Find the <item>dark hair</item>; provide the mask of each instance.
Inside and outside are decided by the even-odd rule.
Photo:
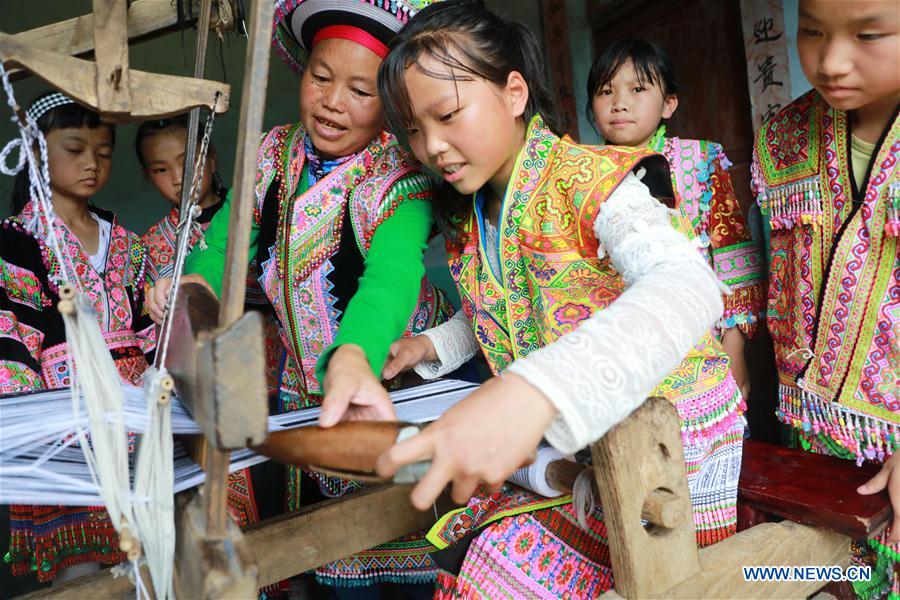
[[[49,109],[39,117],[36,122],[39,130],[45,135],[57,129],[76,128],[87,127],[93,129],[100,127],[109,127],[114,145],[115,143],[115,126],[101,121],[99,114],[83,107],[76,103],[69,103]],[[10,204],[11,214],[16,215],[20,213],[30,199],[30,182],[27,164],[17,175],[14,181]],[[32,102],[32,106],[42,99],[57,92],[50,91],[40,95]]]
[[[539,113],[548,127],[557,134],[564,133],[555,90],[546,79],[546,71],[540,46],[531,31],[519,23],[502,18],[488,10],[481,0],[445,0],[422,10],[406,25],[392,42],[390,52],[379,68],[378,88],[388,125],[400,138],[413,119],[410,97],[405,82],[405,71],[414,64],[430,77],[448,79],[447,75],[424,69],[418,60],[424,54],[451,68],[453,80],[470,80],[476,77],[504,87],[512,70],[520,73],[528,86],[529,95],[523,116],[526,122]],[[467,212],[470,201],[444,182],[435,197],[435,219],[440,229],[452,239],[459,239],[459,221]]]
[[[648,82],[661,89],[664,97],[677,94],[680,87],[672,61],[667,52],[659,44],[639,39],[627,39],[614,42],[608,46],[593,63],[590,70],[587,85],[587,100],[586,111],[589,122],[593,122],[592,102],[595,94],[612,80],[619,69],[626,61],[631,60],[640,83],[644,85]]]
[[[175,117],[164,119],[155,119],[142,122],[137,131],[134,143],[137,156],[143,168],[146,166],[142,152],[142,144],[144,140],[157,134],[166,131],[187,130],[189,124],[188,115],[180,115]],[[198,132],[198,141],[202,137],[202,133]]]
[[[135,138],[135,150],[141,166],[146,168],[142,151],[142,144],[146,139],[162,132],[183,130],[187,132],[189,125],[189,115],[185,114],[170,118],[144,121],[138,128]],[[212,187],[215,194],[224,199],[228,190],[217,170],[213,175]],[[198,125],[197,134],[197,151],[199,151],[204,129],[204,125],[201,121]],[[215,153],[215,147],[210,143],[208,153]]]

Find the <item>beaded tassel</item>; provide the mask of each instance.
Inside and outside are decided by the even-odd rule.
[[[816,177],[780,186],[768,191],[766,196],[770,213],[770,221],[773,229],[787,229],[793,227],[796,223],[810,225],[815,229],[821,226],[823,217],[822,198],[819,179]]]
[[[858,465],[866,460],[882,462],[892,454],[900,441],[898,434],[898,425],[869,415],[862,414],[838,404],[825,401],[814,394],[798,388],[781,384],[779,394],[780,398],[776,413],[778,420],[807,434],[824,435],[855,455]]]
[[[889,183],[889,189],[887,205],[887,219],[885,227],[886,234],[891,237],[900,237],[900,182],[895,182]]]

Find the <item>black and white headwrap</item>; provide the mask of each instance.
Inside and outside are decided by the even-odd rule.
[[[57,92],[39,98],[26,112],[35,122],[44,114],[51,109],[61,106],[75,103],[68,95]]]

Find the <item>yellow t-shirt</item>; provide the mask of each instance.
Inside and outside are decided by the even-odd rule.
[[[851,167],[853,172],[853,176],[857,186],[858,187],[863,185],[866,172],[875,150],[876,144],[867,142],[851,134]]]

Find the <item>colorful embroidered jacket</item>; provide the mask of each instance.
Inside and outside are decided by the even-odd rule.
[[[5,341],[0,359],[0,393],[14,393],[45,388],[57,388],[69,385],[64,327],[61,315],[54,309],[59,297],[55,282],[60,275],[60,266],[43,239],[37,239],[25,230],[25,225],[35,216],[30,202],[21,213],[4,221],[0,249],[1,264],[0,331]],[[61,245],[73,264],[81,286],[97,313],[101,328],[123,380],[137,384],[147,366],[145,355],[155,348],[155,328],[143,309],[143,287],[147,261],[138,236],[120,226],[112,213],[98,209],[91,209],[99,216],[112,223],[106,269],[103,275],[97,275],[76,236],[57,217],[57,230],[62,233]]]
[[[26,231],[26,225],[35,217],[33,205],[29,203],[20,214],[5,220],[0,228],[0,394],[65,387],[70,384],[64,323],[57,309],[60,266],[45,241]],[[123,381],[137,385],[148,365],[145,355],[155,347],[155,326],[142,309],[146,261],[138,236],[118,225],[113,214],[99,209],[91,209],[100,217],[112,223],[105,272],[101,275],[95,271],[76,236],[57,218],[56,231],[61,233],[61,249],[69,258],[82,288],[97,314],[101,330]],[[14,575],[20,575],[36,569],[39,581],[50,581],[59,568],[86,561],[98,561],[109,564],[122,560],[115,532],[103,509],[96,507],[12,506],[9,560]]]
[[[363,299],[370,305],[375,298],[363,298],[363,282],[369,277],[369,251],[377,230],[387,231],[394,222],[414,225],[423,247],[430,225],[430,183],[415,160],[402,149],[390,134],[383,132],[359,153],[338,163],[318,180],[311,179],[305,131],[300,123],[274,128],[263,137],[259,152],[254,230],[251,242],[251,258],[258,259],[260,282],[278,318],[286,351],[281,376],[281,403],[283,411],[320,403],[317,364],[321,368],[320,358],[337,343],[346,342],[346,324],[354,302]],[[397,319],[406,323],[406,333],[421,331],[441,321],[450,310],[442,295],[422,276],[421,256],[381,256],[382,261],[395,262],[398,277],[410,285],[409,312]],[[186,267],[189,272],[211,273],[216,266],[195,250]],[[385,341],[383,347],[366,351],[377,373],[391,341]],[[386,322],[401,300],[395,293],[380,310]],[[211,251],[216,242],[221,214],[217,216],[207,233]],[[412,231],[394,232],[396,238],[410,238]],[[407,282],[408,274],[421,268],[421,273]],[[404,241],[402,253],[411,252]],[[393,332],[388,336],[393,340],[401,331]],[[383,277],[385,264],[379,265]]]
[[[767,319],[775,348],[780,387],[779,419],[799,429],[808,443],[830,453],[880,461],[900,443],[900,271],[896,222],[900,191],[900,124],[896,112],[870,162],[869,173],[854,200],[849,155],[849,127],[847,113],[831,108],[814,90],[799,98],[763,125],[756,137],[752,176],[759,205],[771,228],[769,256],[770,274]]]
[[[607,257],[600,260],[594,225],[601,207],[631,170],[642,162],[652,172],[660,167],[647,158],[659,156],[642,148],[578,146],[566,137],[561,139],[545,128],[539,116],[534,119],[512,173],[498,223],[501,274],[492,272],[477,203],[463,225],[462,243],[447,243],[450,271],[458,285],[464,313],[472,320],[475,337],[493,372],[498,375],[513,362],[575,330],[598,311],[604,310],[624,292],[624,282]],[[673,372],[663,379],[654,393],[665,397],[676,406],[681,420],[682,438],[689,458],[688,475],[696,474],[714,446],[720,459],[739,450],[740,437],[730,433],[740,421],[740,393],[729,370],[729,359],[719,343],[709,331]],[[506,516],[563,504],[572,498],[545,499],[515,488],[481,499],[442,518],[429,533],[429,541],[442,548],[457,541],[469,531]],[[735,490],[726,491],[722,472],[699,485],[693,509],[699,543],[707,546],[735,532]],[[648,173],[645,182],[654,175],[668,186],[669,174]]]
[[[663,154],[669,163],[680,216],[676,221],[676,226],[691,239],[698,239],[702,250],[719,279],[730,288],[731,293],[722,295],[726,311],[716,327],[721,330],[737,326],[750,338],[755,333],[758,321],[765,315],[765,282],[759,251],[748,232],[727,170],[731,165],[721,145],[713,142],[664,136],[665,129],[663,125],[650,144],[651,149]]]
[[[172,274],[180,212],[179,207],[173,206],[166,216],[141,236],[141,242],[146,252],[148,260],[148,279],[152,281],[164,277],[171,277]],[[215,204],[204,209],[195,221],[197,226],[192,229],[191,235],[188,245],[189,250],[202,238],[202,232],[206,230],[212,218],[222,206],[224,198]]]
[[[520,153],[501,211],[500,264],[504,266],[499,278],[490,270],[476,209],[464,225],[465,244],[448,243],[449,269],[458,286],[464,312],[472,319],[476,336],[494,374],[502,372],[510,363],[576,329],[584,321],[613,302],[625,290],[620,276],[607,259],[599,260],[593,226],[601,205],[633,167],[654,154],[645,150],[620,147],[595,148],[575,145],[570,139],[557,137],[537,118],[532,122],[524,150]],[[703,407],[683,423],[685,436],[706,430],[741,401],[729,371],[729,358],[710,332],[690,351],[681,367],[665,378],[655,392],[676,404],[684,399],[705,398]]]

